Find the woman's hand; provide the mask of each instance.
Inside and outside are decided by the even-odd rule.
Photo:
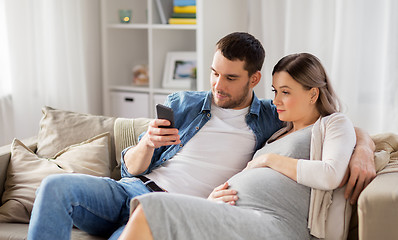
[[[225,183],[215,188],[210,195],[209,194],[208,200],[219,202],[223,202],[227,203],[231,205],[235,205],[237,200],[238,200],[237,192],[236,190],[228,189],[229,186],[227,181]]]
[[[289,157],[283,156],[276,154],[271,153],[269,154],[264,154],[259,156],[248,162],[247,166],[244,170],[256,168],[267,167],[271,168],[285,175],[295,181],[297,181],[297,164],[298,160]]]
[[[267,161],[271,156],[269,155],[277,155],[275,154],[264,154],[262,155],[261,155],[248,162],[248,163],[245,169],[243,170],[253,169],[253,168],[270,167],[267,165]]]

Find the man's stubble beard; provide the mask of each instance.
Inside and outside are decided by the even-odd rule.
[[[242,92],[242,95],[239,96],[238,99],[229,101],[222,104],[218,103],[215,101],[214,92],[216,90],[212,89],[212,93],[213,102],[219,107],[227,109],[231,109],[235,108],[239,106],[245,101],[249,94],[249,81],[245,86]],[[231,97],[229,94],[225,94],[230,98]],[[222,91],[221,93],[223,93]]]

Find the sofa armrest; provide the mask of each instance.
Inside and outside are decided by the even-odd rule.
[[[137,118],[133,119],[121,118],[117,118],[114,125],[115,143],[116,154],[117,160],[119,163],[121,155],[121,151],[130,146],[135,146],[138,142],[138,138],[140,134],[147,130],[149,122],[151,121],[151,119],[145,118]]]
[[[138,142],[138,138],[142,132],[146,131],[149,123],[152,119],[144,118],[136,118],[132,119],[122,118],[118,118],[115,120],[114,127],[115,148],[116,156],[117,166],[110,176],[115,179],[120,179],[120,168],[121,162],[120,164],[121,152],[127,147],[136,145]]]
[[[1,197],[4,191],[4,186],[6,178],[8,165],[11,157],[11,144],[3,146],[0,147],[0,197]],[[33,151],[35,152],[37,147],[37,137],[33,137],[22,140],[23,143]]]
[[[395,226],[398,221],[398,172],[391,172],[378,175],[364,190],[361,194],[358,200],[358,205],[359,239],[363,240],[380,239],[395,239],[398,235],[398,228]]]

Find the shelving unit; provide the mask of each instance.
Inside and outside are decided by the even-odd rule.
[[[169,51],[197,51],[197,75],[196,90],[210,90],[209,78],[211,61],[216,41],[227,33],[234,31],[247,31],[245,19],[247,5],[246,0],[219,0],[209,1],[197,0],[197,25],[177,25],[161,24],[155,0],[101,0],[102,26],[102,46],[104,114],[117,117],[155,117],[155,105],[164,101],[167,95],[176,91],[190,89],[168,89],[162,88],[162,83],[166,56]],[[149,86],[136,86],[132,85],[133,78],[132,67],[141,64],[148,65],[149,77]],[[131,23],[119,23],[118,9],[132,9]],[[165,11],[171,13],[173,4],[173,0],[161,0]]]

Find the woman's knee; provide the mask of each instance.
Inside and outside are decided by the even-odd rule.
[[[140,221],[146,222],[146,217],[144,211],[144,210],[141,204],[138,204],[138,205],[132,214],[132,218],[136,219]]]
[[[153,237],[149,226],[142,206],[140,203],[134,210],[129,221],[128,222],[124,230],[119,239],[127,240],[134,239],[153,239]]]

